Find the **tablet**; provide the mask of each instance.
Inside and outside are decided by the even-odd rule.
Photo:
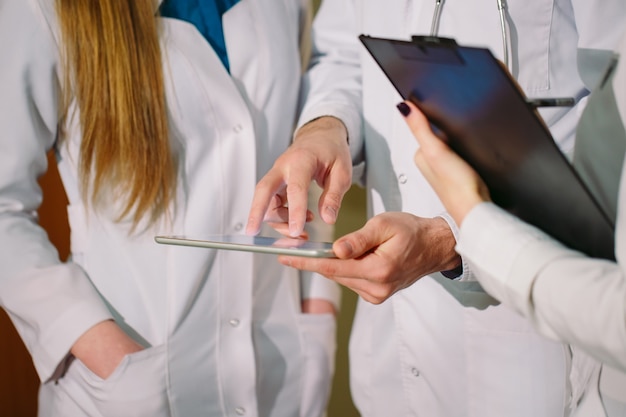
[[[559,149],[544,122],[509,73],[488,49],[458,45],[453,39],[415,36],[410,41],[378,38],[361,35],[360,40],[403,98],[410,100],[423,112],[437,131],[446,137],[447,143],[478,172],[489,188],[494,203],[541,229],[566,245],[590,256],[614,260],[614,220],[609,217]]]
[[[271,254],[297,256],[317,258],[335,258],[331,242],[319,242],[286,237],[279,238],[262,236],[232,235],[212,235],[203,237],[193,236],[155,236],[155,241],[162,244],[166,244],[218,249],[252,252]]]

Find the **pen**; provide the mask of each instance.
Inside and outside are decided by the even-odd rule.
[[[569,107],[574,106],[575,102],[574,98],[570,97],[562,97],[558,98],[527,98],[526,103],[534,107]]]

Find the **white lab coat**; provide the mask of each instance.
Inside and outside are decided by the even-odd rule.
[[[423,278],[378,306],[359,301],[350,343],[351,388],[355,402],[363,416],[541,416],[550,417],[568,415],[571,398],[568,379],[570,355],[568,347],[542,337],[518,314],[489,297],[474,280],[468,267],[464,264],[464,275],[454,282],[437,274]],[[404,39],[414,34],[429,34],[435,1],[405,1],[385,2],[338,0],[323,4],[315,23],[314,66],[308,74],[306,104],[299,124],[325,114],[334,115],[342,119],[348,128],[356,180],[367,184],[369,212],[403,211],[426,217],[442,215],[443,206],[412,161],[417,144],[394,106],[402,99],[354,36],[359,34]],[[511,70],[529,97],[572,96],[579,100],[574,109],[549,109],[541,112],[565,152],[571,150],[576,122],[588,91],[577,69],[577,57],[583,66],[585,76],[606,55],[596,50],[612,50],[620,35],[626,13],[624,0],[599,1],[579,0],[508,0],[507,15],[511,53]],[[455,38],[462,43],[488,47],[501,59],[503,50],[497,1],[448,0],[443,7],[439,35]],[[365,171],[359,164],[365,158]]]
[[[586,360],[590,371],[580,376],[588,378],[587,388],[577,415],[595,417],[605,415],[623,416],[626,409],[626,328],[625,320],[626,302],[626,275],[623,264],[625,247],[626,182],[624,178],[623,160],[626,147],[626,37],[619,50],[620,60],[611,78],[596,90],[581,121],[576,143],[575,167],[587,184],[612,218],[617,210],[616,235],[616,262],[589,258],[578,252],[570,250],[543,233],[489,203],[479,205],[466,216],[461,229],[458,250],[474,269],[483,285],[491,294],[530,319],[541,333],[556,340],[568,341],[604,365],[601,370],[598,362]],[[581,149],[585,158],[578,158]]]
[[[159,233],[194,234],[243,233],[256,181],[289,144],[296,112],[301,69],[298,42],[304,8],[301,0],[242,0],[224,15],[224,28],[232,78],[207,42],[193,26],[180,20],[164,19],[162,39],[167,96],[173,142],[180,164],[173,219],[136,236],[128,237],[130,221],[114,222],[115,211],[97,213],[84,205],[79,195],[77,169],[80,134],[75,118],[67,127],[67,143],[57,147],[59,87],[62,77],[59,59],[59,30],[52,0],[1,0],[0,5],[0,132],[0,299],[32,355],[35,367],[42,381],[40,416],[260,416],[320,416],[324,412],[333,368],[335,323],[330,315],[302,315],[300,308],[301,293],[336,302],[337,290],[321,277],[300,281],[297,271],[280,266],[273,256],[158,245],[152,238]],[[148,349],[126,357],[111,377],[102,381],[76,359],[65,370],[63,361],[76,339],[94,324],[112,317]],[[59,170],[69,201],[68,211],[71,230],[71,261],[62,264],[43,230],[38,226],[35,213],[43,197],[35,179],[46,170],[46,151],[56,149]],[[67,371],[60,379],[54,372],[60,370]]]

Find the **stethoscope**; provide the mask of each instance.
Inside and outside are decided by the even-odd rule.
[[[497,0],[497,5],[499,13],[503,47],[503,56],[506,67],[509,67],[509,52],[508,37],[507,33],[508,29],[506,21],[506,0]],[[441,16],[441,13],[445,0],[435,0],[435,8],[432,21],[430,35],[433,36],[437,36],[439,31],[439,24]]]

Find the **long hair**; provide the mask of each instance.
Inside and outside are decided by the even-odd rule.
[[[56,0],[56,9],[60,23],[64,71],[63,118],[68,117],[67,113],[71,100],[75,98],[79,109],[82,134],[79,167],[81,190],[84,201],[95,206],[110,198],[121,198],[117,221],[131,215],[134,229],[146,214],[152,225],[166,210],[175,193],[176,179],[176,165],[168,136],[167,112],[156,9],[155,0]]]

